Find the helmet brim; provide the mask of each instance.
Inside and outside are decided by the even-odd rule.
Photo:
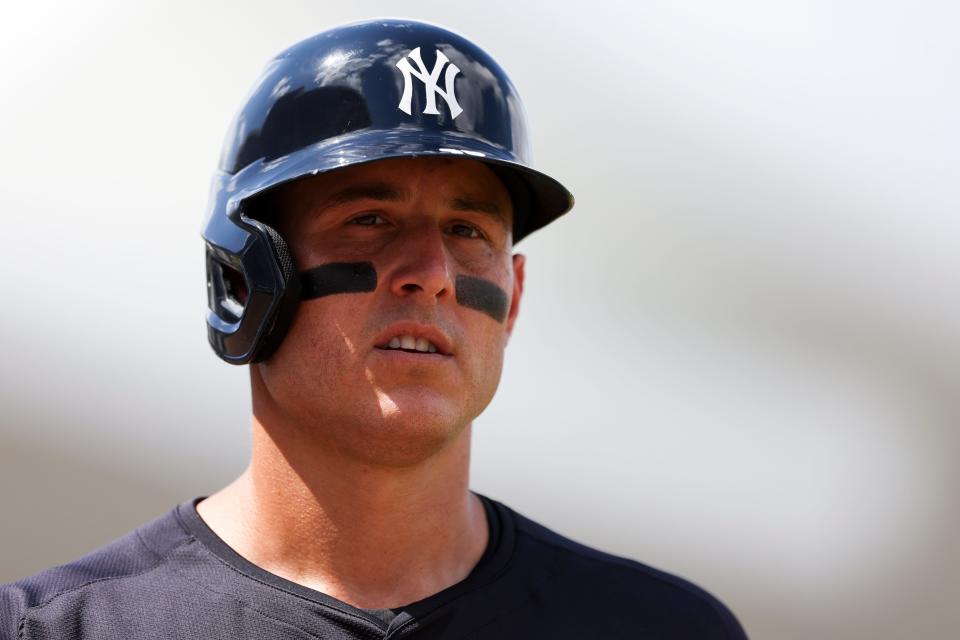
[[[516,211],[513,239],[514,245],[531,233],[555,220],[572,208],[574,201],[572,194],[557,180],[521,163],[507,150],[491,144],[487,144],[473,136],[462,135],[449,131],[430,132],[419,129],[358,131],[303,148],[274,160],[252,162],[236,174],[222,174],[224,188],[233,193],[230,199],[236,202],[262,194],[283,184],[302,178],[352,166],[395,158],[436,157],[457,157],[477,160],[489,164],[507,185],[515,204],[522,203],[525,211]],[[527,194],[517,193],[525,187]]]

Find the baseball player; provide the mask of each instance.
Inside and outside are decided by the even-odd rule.
[[[523,293],[525,257],[512,251],[516,242],[570,210],[574,199],[559,182],[531,168],[523,106],[507,75],[485,51],[456,33],[416,21],[374,20],[335,28],[298,43],[270,60],[229,131],[215,180],[204,233],[207,260],[209,341],[219,358],[249,367],[252,393],[252,453],[248,468],[230,484],[210,496],[195,497],[116,541],[76,561],[0,587],[0,639],[43,640],[58,638],[189,639],[600,638],[731,640],[746,638],[734,616],[717,599],[687,581],[628,559],[614,557],[567,539],[468,487],[471,424],[493,398]]]

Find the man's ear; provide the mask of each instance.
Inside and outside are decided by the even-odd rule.
[[[523,290],[525,256],[522,254],[515,254],[512,256],[514,277],[513,282],[513,287],[510,306],[506,322],[507,338],[512,334],[513,327],[519,310],[520,302]]]

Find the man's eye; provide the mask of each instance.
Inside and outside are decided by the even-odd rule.
[[[476,228],[465,224],[455,224],[451,226],[451,231],[456,235],[467,238],[479,238],[483,236]]]
[[[380,215],[371,213],[358,216],[351,219],[348,223],[364,226],[375,226],[378,222],[383,220]]]

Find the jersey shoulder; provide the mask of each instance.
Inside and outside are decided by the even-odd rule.
[[[621,626],[625,620],[636,629],[648,631],[651,637],[694,638],[701,640],[746,640],[745,632],[735,616],[718,598],[689,580],[631,559],[610,554],[572,540],[516,512],[511,510],[516,525],[518,556],[532,574],[539,575],[547,592],[572,610],[579,609],[593,616],[606,616]]]
[[[190,535],[178,524],[173,510],[92,552],[65,564],[53,567],[27,577],[0,586],[0,640],[17,640],[30,637],[28,626],[29,618],[48,609],[64,609],[67,615],[81,615],[85,604],[93,600],[92,594],[118,581],[141,575],[160,565],[171,550],[190,540]]]

